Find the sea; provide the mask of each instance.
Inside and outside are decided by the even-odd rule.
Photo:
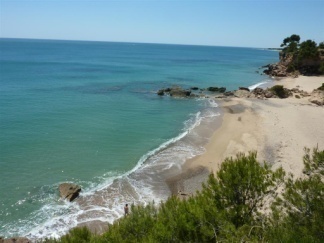
[[[225,87],[231,91],[241,86],[253,88],[271,83],[272,79],[262,74],[262,66],[278,61],[278,52],[257,48],[131,43],[19,39],[1,38],[0,43],[0,237],[25,236],[32,239],[62,236],[75,226],[94,221],[111,223],[122,216],[124,204],[144,205],[153,200],[157,204],[172,195],[165,181],[169,177],[180,173],[185,161],[204,152],[204,146],[221,118],[221,111],[214,99],[206,98],[176,98],[156,95],[157,90],[173,86],[206,88],[212,86]],[[58,186],[64,182],[76,183],[82,187],[80,198],[71,203],[59,198]]]

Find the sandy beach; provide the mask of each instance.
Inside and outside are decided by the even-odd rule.
[[[186,162],[184,169],[184,173],[173,180],[171,188],[173,193],[180,189],[184,189],[186,194],[193,193],[201,188],[200,184],[207,179],[206,174],[202,175],[199,171],[205,171],[201,168],[206,168],[211,172],[217,171],[222,161],[227,157],[232,157],[239,153],[248,153],[248,151],[257,151],[259,162],[265,161],[275,169],[281,166],[287,173],[292,173],[297,177],[302,176],[304,148],[313,148],[317,146],[324,150],[324,107],[313,104],[308,101],[309,97],[303,97],[299,99],[292,97],[285,99],[277,99],[273,98],[264,100],[257,99],[235,98],[217,100],[224,113],[222,117],[222,125],[215,131],[210,140],[205,146],[206,152]],[[324,81],[324,77],[309,77],[301,76],[297,78],[286,78],[274,81],[273,85],[279,84],[290,89],[295,88],[309,92],[321,86]],[[198,171],[196,174],[191,171]]]

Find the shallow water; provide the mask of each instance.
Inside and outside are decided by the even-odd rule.
[[[215,103],[208,100],[173,99],[169,97],[158,97],[154,92],[160,88],[175,85],[186,87],[196,86],[204,88],[211,86],[225,86],[230,90],[242,86],[249,86],[269,80],[256,72],[262,65],[277,61],[278,53],[261,49],[218,47],[94,42],[30,40],[0,39],[0,130],[1,134],[0,147],[0,234],[7,237],[15,235],[34,237],[59,236],[78,223],[96,219],[110,222],[121,216],[124,203],[144,203],[153,199],[157,201],[164,199],[171,194],[165,183],[165,178],[180,171],[182,163],[187,159],[203,152],[203,144],[207,142],[210,131],[205,127],[199,126],[200,122],[212,124],[217,118],[219,111]],[[59,200],[57,189],[59,183],[67,181],[74,182],[82,186],[83,192],[79,203],[68,204]]]

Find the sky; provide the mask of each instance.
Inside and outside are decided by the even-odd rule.
[[[283,39],[293,34],[299,34],[302,41],[310,39],[318,43],[324,41],[324,0],[189,0],[0,0],[0,38],[22,38],[45,39],[80,40],[155,43],[248,47],[279,47]]]

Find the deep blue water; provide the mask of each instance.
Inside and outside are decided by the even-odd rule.
[[[193,146],[191,142],[185,143],[180,139],[187,135],[186,132],[195,127],[205,114],[218,114],[218,108],[206,100],[189,99],[173,99],[169,97],[158,97],[155,93],[158,89],[174,85],[185,87],[197,86],[203,88],[211,86],[225,86],[229,90],[266,81],[268,78],[257,73],[262,65],[274,62],[278,59],[278,52],[249,48],[194,46],[126,43],[8,39],[0,39],[0,235],[9,236],[15,235],[48,236],[59,229],[63,232],[74,225],[70,223],[57,226],[55,216],[62,217],[61,211],[71,210],[66,203],[58,201],[57,185],[65,181],[79,183],[86,195],[100,189],[109,188],[114,178],[127,178],[133,188],[140,188],[137,183],[143,187],[148,188],[143,171],[153,177],[160,172],[148,166],[159,163],[159,169],[178,163],[201,152],[200,148]],[[140,202],[158,197],[159,192],[153,188],[142,197],[138,191],[135,199]],[[181,151],[175,159],[172,146],[177,140]],[[120,213],[119,207],[111,215],[107,212],[108,221],[118,217]],[[123,203],[123,190],[114,196],[117,201]],[[135,178],[128,178],[130,171],[142,171],[131,175]],[[74,207],[74,214],[81,210]],[[50,217],[48,212],[55,212]],[[127,197],[129,201],[134,199]]]

